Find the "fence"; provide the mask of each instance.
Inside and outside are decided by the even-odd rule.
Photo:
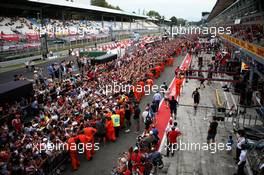
[[[260,107],[246,107],[238,106],[237,114],[232,116],[232,123],[235,129],[238,129],[246,127],[264,126],[263,117],[259,114],[257,113],[257,109]]]
[[[60,43],[52,42],[48,42],[48,50],[53,52],[57,52],[76,48],[80,48],[86,46],[90,46],[92,47],[96,45],[94,44],[99,44],[104,43],[111,42],[113,38],[109,35],[106,36],[102,37],[99,37],[78,39],[77,39],[73,41],[65,41]],[[21,58],[34,56],[39,55],[41,55],[41,49],[40,45],[36,47],[30,48],[32,47],[25,48],[21,47],[21,49],[8,50],[4,51],[2,47],[5,47],[0,45],[0,62],[4,61],[17,59]],[[133,36],[130,34],[117,34],[119,33],[115,34],[115,39],[117,40],[121,40],[130,38]],[[143,35],[154,35],[158,33],[157,31],[141,31],[142,36]]]
[[[69,157],[67,152],[65,151],[56,154],[52,156],[47,158],[44,162],[40,168],[41,174],[48,175],[56,175],[62,173],[60,172],[64,170],[65,163],[66,165],[68,158]]]

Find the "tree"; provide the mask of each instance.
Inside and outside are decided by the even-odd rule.
[[[178,25],[184,26],[186,24],[187,20],[185,20],[181,18],[180,17],[177,21]]]
[[[95,6],[104,7],[108,7],[109,6],[107,2],[104,0],[91,0],[91,5]]]
[[[123,10],[118,6],[116,6],[115,9],[119,10]]]
[[[150,10],[147,14],[147,16],[153,17],[157,19],[161,19],[161,17],[159,13],[153,10]]]
[[[171,22],[172,27],[173,26],[178,24],[178,21],[176,17],[174,16],[173,16],[170,18]]]
[[[110,4],[108,4],[106,0],[91,0],[91,5],[96,6],[107,8],[119,10],[123,10],[118,6],[114,6]]]

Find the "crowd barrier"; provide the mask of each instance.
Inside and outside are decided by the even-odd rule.
[[[63,165],[65,165],[67,163],[69,156],[67,151],[63,151],[63,152],[58,153],[47,158],[44,162],[40,168],[41,173],[48,175],[59,174],[58,171],[59,169],[61,172]]]

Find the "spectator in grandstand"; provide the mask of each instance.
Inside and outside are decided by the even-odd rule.
[[[239,158],[239,162],[237,163],[238,167],[237,169],[237,173],[233,174],[236,175],[245,175],[244,169],[246,162],[246,158],[247,152],[245,144],[244,144],[242,145],[241,146],[241,152]]]
[[[239,158],[242,150],[242,145],[244,145],[246,143],[245,132],[244,130],[239,130],[237,134],[237,139],[236,154],[236,161],[239,162]]]

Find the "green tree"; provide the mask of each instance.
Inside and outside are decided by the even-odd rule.
[[[91,5],[96,6],[107,8],[119,10],[123,10],[118,6],[114,6],[110,4],[108,4],[106,0],[91,0]]]
[[[104,7],[108,7],[109,6],[107,2],[104,0],[91,0],[91,5],[95,6]]]
[[[176,17],[174,16],[173,16],[170,18],[171,22],[172,27],[173,26],[178,24],[178,21]]]
[[[178,21],[178,25],[184,26],[186,23],[188,21],[181,18],[179,18]]]
[[[157,12],[153,10],[150,10],[147,14],[147,16],[153,17],[157,19],[161,19],[161,15]]]
[[[118,6],[117,5],[115,9],[119,10],[123,10]]]

